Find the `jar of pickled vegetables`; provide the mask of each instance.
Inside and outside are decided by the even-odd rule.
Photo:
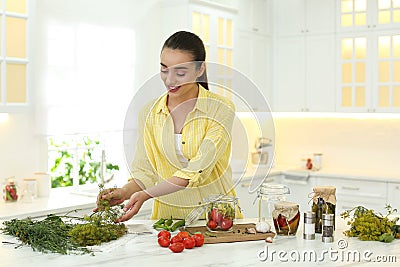
[[[3,189],[3,199],[7,202],[14,202],[18,200],[17,188],[13,180],[11,179],[9,179],[6,183]]]
[[[295,203],[285,201],[281,201],[274,204],[275,209],[272,213],[274,225],[277,235],[287,235],[292,236],[296,234],[300,219],[299,205]]]
[[[235,212],[237,204],[237,198],[232,196],[222,195],[217,195],[213,196],[210,196],[207,200],[206,216],[207,214],[207,223],[206,225],[208,230],[212,232],[217,231],[232,231],[232,227],[234,226],[235,216]]]

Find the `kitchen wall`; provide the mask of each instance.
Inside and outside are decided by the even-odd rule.
[[[275,166],[288,166],[294,168],[303,168],[305,162],[301,160],[311,156],[317,152],[323,153],[323,168],[340,171],[355,170],[370,171],[375,174],[382,172],[392,175],[400,175],[400,119],[346,118],[300,118],[296,116],[296,118],[278,117],[273,120],[275,128]],[[241,134],[245,134],[250,140],[251,147],[258,135],[256,131],[257,125],[254,119],[241,118],[241,124],[247,131],[243,132],[236,131],[233,136],[237,139],[242,139]],[[236,159],[245,159],[246,155],[235,154]],[[273,138],[273,128],[268,137]]]
[[[344,118],[278,118],[274,119],[276,131],[276,164],[290,165],[299,163],[300,159],[315,152],[323,152],[323,163],[326,168],[351,169],[356,169],[376,171],[381,171],[400,175],[400,119],[366,119]]]

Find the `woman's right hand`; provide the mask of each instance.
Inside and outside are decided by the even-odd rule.
[[[112,206],[117,205],[122,203],[127,199],[129,198],[128,193],[126,188],[113,188],[109,189],[104,190],[98,195],[96,205],[97,203],[97,207],[93,209],[93,212],[97,212],[99,209],[100,200],[102,199],[108,201],[111,207]]]

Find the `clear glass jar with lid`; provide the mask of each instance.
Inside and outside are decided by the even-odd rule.
[[[272,212],[274,208],[275,203],[287,200],[286,199],[286,195],[290,194],[290,190],[287,186],[279,184],[275,184],[263,183],[258,191],[258,222],[268,222],[271,226],[273,222],[272,217]]]
[[[206,198],[207,205],[206,209],[207,221],[206,225],[208,230],[212,232],[219,231],[232,231],[232,227],[234,226],[236,214],[236,208],[238,199],[233,196],[223,195],[214,195]]]

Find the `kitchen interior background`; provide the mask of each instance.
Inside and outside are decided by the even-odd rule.
[[[29,45],[30,72],[28,81],[29,93],[29,106],[22,112],[10,113],[7,120],[0,122],[0,179],[12,176],[18,178],[30,177],[35,172],[47,171],[47,145],[46,136],[54,134],[72,134],[78,132],[104,132],[107,140],[107,160],[115,161],[125,166],[121,136],[126,107],[138,88],[150,77],[158,73],[159,54],[162,43],[169,34],[162,31],[162,26],[169,18],[162,13],[160,1],[155,0],[145,1],[117,1],[97,0],[89,1],[41,0],[31,2],[30,16],[32,23],[30,29],[32,41]],[[275,117],[275,165],[300,166],[301,160],[315,152],[323,152],[323,163],[325,168],[370,170],[374,172],[383,171],[391,173],[400,173],[400,119],[375,116],[359,118],[339,117],[340,118],[289,116]],[[97,38],[103,33],[102,29],[117,29],[116,38],[129,44],[123,52],[114,57],[113,52],[106,49],[91,47],[72,53],[94,50],[93,54],[87,55],[82,70],[73,69],[76,62],[71,61],[70,45],[74,45],[77,37],[84,37],[86,26],[89,33],[98,30]],[[65,69],[69,69],[76,75],[88,75],[90,79],[80,79],[75,77],[75,81],[85,81],[85,84],[56,82],[58,77],[60,81],[66,81],[66,76],[56,76],[61,73],[65,73]],[[251,146],[258,134],[254,131],[254,121],[245,118],[243,122]],[[82,125],[69,122],[76,120],[81,115],[85,115]],[[125,73],[119,73],[118,64],[125,64]],[[230,1],[230,5],[241,6],[241,1]],[[249,153],[239,154],[233,156],[246,158]],[[69,107],[72,114],[62,113]],[[118,181],[122,183],[125,178],[123,173]],[[53,32],[54,39],[49,38],[49,32]],[[116,75],[106,77],[108,71]],[[50,99],[59,93],[63,96]],[[76,31],[81,26],[82,32]],[[54,113],[60,116],[54,118]],[[229,2],[220,0],[219,3]],[[52,55],[59,57],[48,58]],[[89,71],[90,66],[95,68]]]

